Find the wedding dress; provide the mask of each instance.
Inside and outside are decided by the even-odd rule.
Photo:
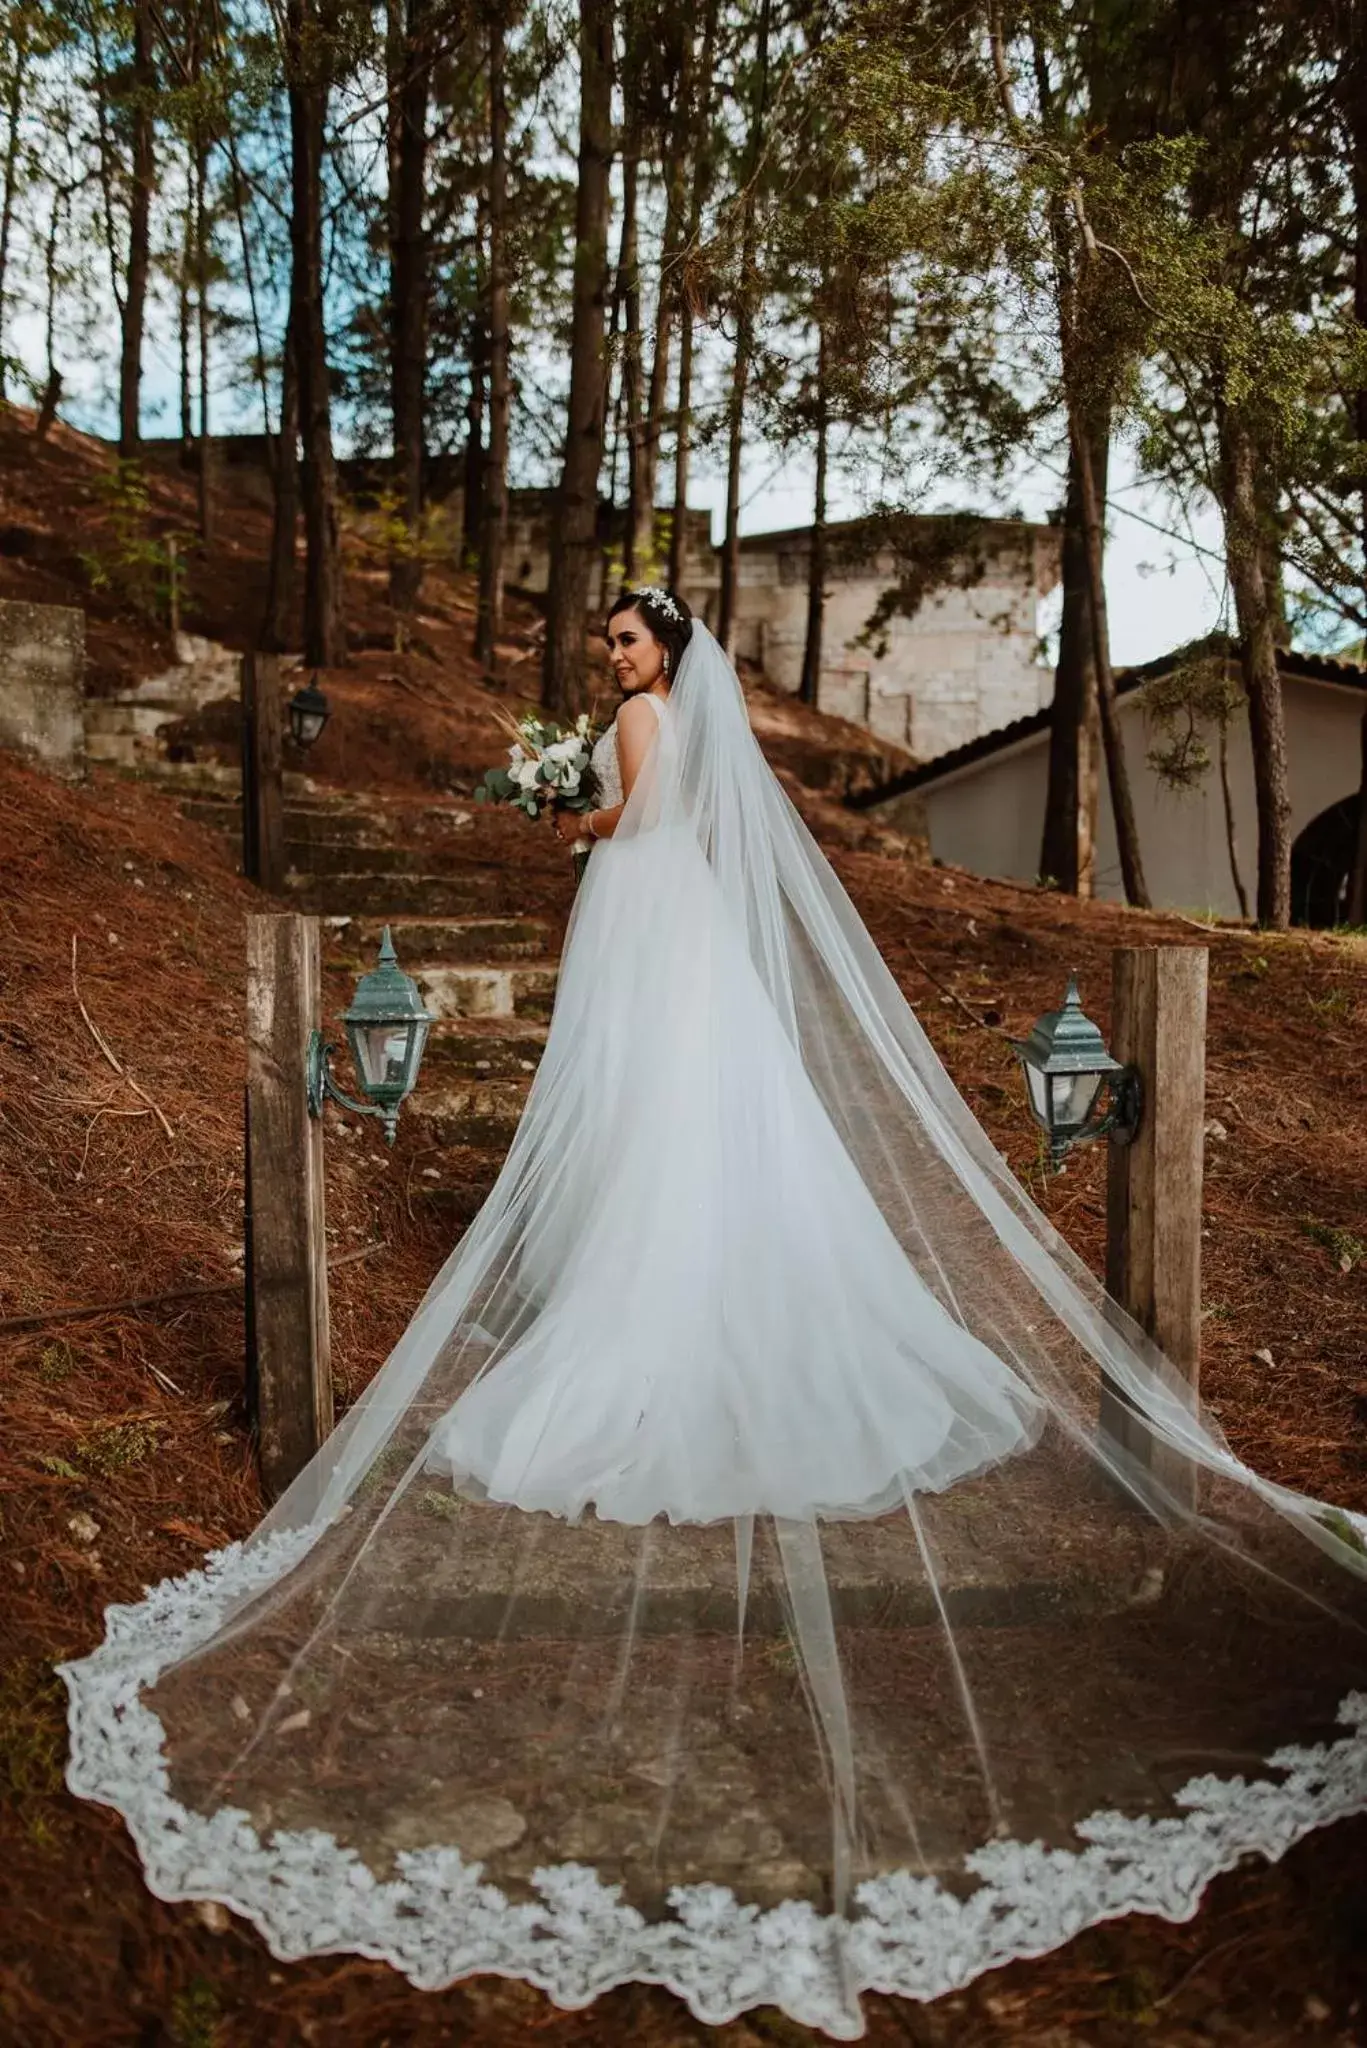
[[[380,1374],[250,1540],[109,1615],[105,1644],[69,1665],[72,1789],[122,1811],[160,1897],[218,1899],[250,1918],[282,1959],[344,1949],[387,1960],[429,1989],[482,1970],[522,1976],[572,2007],[625,1980],[665,1983],[714,2024],[765,2001],[842,2039],[861,2034],[861,1989],[931,1998],[1127,1910],[1188,1918],[1210,1878],[1252,1849],[1274,1857],[1311,1827],[1367,1806],[1367,1522],[1264,1481],[1239,1463],[1180,1377],[1033,1205],[958,1096],[843,890],[758,751],[730,663],[698,624],[614,836],[596,845],[573,909],[547,1045],[500,1178]],[[1103,1394],[1131,1414],[1124,1444],[1104,1426]]]

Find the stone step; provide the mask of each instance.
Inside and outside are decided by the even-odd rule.
[[[153,740],[163,727],[194,715],[198,707],[191,701],[160,700],[151,702],[121,699],[87,699],[84,709],[84,720],[88,747],[92,737],[125,735]]]
[[[424,861],[429,857],[424,849],[417,847],[311,839],[297,839],[289,832],[287,820],[286,856],[288,869],[297,874],[322,878],[349,877],[362,870],[368,877],[395,875],[422,875]]]
[[[93,744],[86,744],[87,759],[121,769],[139,781],[163,784],[170,793],[185,797],[228,798],[241,791],[241,773],[238,765],[213,759],[195,760],[172,760],[140,750],[139,743],[126,736],[95,736]],[[283,778],[286,799],[316,795],[317,787],[311,777],[288,769]]]
[[[438,1077],[436,1086],[428,1086],[425,1061],[417,1088],[403,1111],[421,1119],[438,1144],[502,1153],[509,1146],[518,1126],[530,1086],[531,1075],[517,1080],[495,1078],[445,1084]]]
[[[559,965],[544,961],[533,964],[475,964],[444,966],[409,965],[431,1013],[441,1018],[548,1018],[553,1004]]]
[[[335,846],[346,845],[357,846],[369,843],[376,830],[376,820],[370,811],[333,805],[307,806],[287,806],[285,813],[287,845],[326,842]],[[189,798],[181,806],[182,814],[193,821],[237,839],[242,832],[242,810],[240,798],[231,797],[213,798],[205,796]]]
[[[393,1591],[382,1604],[386,1630],[438,1642],[526,1636],[579,1639],[631,1630],[637,1637],[736,1633],[739,1617],[735,1529],[729,1522],[679,1533],[658,1523],[645,1530],[588,1516],[572,1526],[556,1522],[554,1540],[540,1543],[531,1517],[523,1545],[509,1544],[505,1509],[453,1495],[449,1479],[435,1473],[417,1479],[388,1526],[384,1557]],[[942,1628],[940,1601],[953,1624],[966,1628],[1047,1628],[1142,1608],[1154,1598],[1153,1574],[1166,1556],[1162,1531],[1145,1517],[1115,1517],[1066,1551],[1046,1539],[1058,1524],[1044,1516],[1037,1541],[1015,1557],[1009,1548],[962,1540],[995,1501],[990,1480],[965,1483],[961,1498],[938,1497],[926,1514],[940,1562],[935,1589],[927,1582],[913,1526],[904,1513],[859,1523],[848,1540],[824,1544],[833,1619],[841,1626],[893,1631]],[[760,1532],[745,1611],[745,1636],[783,1636],[791,1626],[790,1607],[767,1554],[768,1539]],[[451,1541],[434,1548],[424,1531],[437,1514],[448,1524]],[[643,1599],[640,1572],[648,1541],[650,1585]]]
[[[443,1088],[458,1081],[520,1079],[533,1073],[546,1043],[547,1028],[544,1023],[507,1016],[444,1020],[435,1024],[428,1038],[421,1074],[423,1084]]]
[[[286,877],[287,892],[293,908],[308,914],[381,918],[392,923],[408,916],[431,918],[472,914],[498,892],[501,878],[496,870],[477,869],[449,875],[337,873],[326,876],[298,873]]]
[[[491,917],[472,916],[443,919],[405,919],[390,922],[394,946],[407,971],[457,964],[502,962],[506,960],[545,959],[552,954],[552,928],[548,920],[535,917]],[[350,949],[369,958],[380,941],[384,924],[377,919],[358,919],[338,938]]]

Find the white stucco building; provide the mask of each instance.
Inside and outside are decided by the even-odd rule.
[[[1061,529],[1024,522],[930,517],[900,519],[901,549],[867,547],[863,521],[829,527],[823,655],[817,708],[851,719],[927,761],[1051,702],[1054,672],[1042,656],[1040,605],[1060,579]],[[806,632],[810,528],[741,539],[736,652],[758,664],[772,682],[795,693],[800,683]],[[883,593],[906,581],[922,586],[908,616],[895,611],[871,645],[866,630]],[[716,601],[710,592],[704,615],[712,622]]]
[[[933,856],[985,876],[1031,882],[1037,879],[1047,785],[1049,714],[1047,707],[975,739],[857,800],[889,822],[925,832]],[[1293,849],[1293,915],[1298,922],[1329,924],[1341,917],[1356,825],[1363,715],[1367,710],[1367,669],[1328,657],[1287,652],[1281,656]],[[1118,707],[1148,889],[1155,906],[1238,917],[1240,908],[1233,874],[1215,734],[1204,734],[1213,765],[1194,786],[1176,791],[1164,783],[1147,758],[1159,734],[1146,705],[1146,687],[1172,671],[1169,658],[1117,678]],[[1228,759],[1235,852],[1249,902],[1255,901],[1257,832],[1252,761],[1246,713],[1241,707],[1229,727]],[[1097,834],[1096,894],[1124,900],[1113,816],[1103,768]]]

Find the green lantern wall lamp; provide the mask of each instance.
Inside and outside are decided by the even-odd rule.
[[[288,702],[288,713],[291,735],[296,745],[303,749],[312,746],[320,736],[330,716],[331,706],[320,686],[316,671],[306,685],[295,692]]]
[[[1137,1132],[1143,1110],[1143,1093],[1139,1069],[1113,1059],[1097,1026],[1083,1013],[1075,975],[1070,975],[1062,1008],[1039,1017],[1026,1038],[1010,1041],[1024,1070],[1031,1113],[1048,1140],[1051,1163],[1058,1168],[1072,1147],[1104,1137],[1118,1144],[1129,1144]]]
[[[351,1004],[342,1019],[366,1102],[358,1102],[339,1090],[331,1074],[330,1057],[336,1049],[317,1028],[311,1034],[307,1062],[308,1107],[313,1118],[321,1117],[327,1098],[358,1114],[382,1118],[387,1143],[393,1145],[401,1103],[413,1092],[432,1018],[424,1006],[417,984],[399,968],[389,928],[385,926],[377,966],[360,980]]]

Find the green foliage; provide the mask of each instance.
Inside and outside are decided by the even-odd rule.
[[[65,1749],[65,1693],[61,1682],[49,1667],[29,1657],[13,1662],[0,1671],[0,1799],[17,1816],[31,1842],[39,1848],[50,1848],[56,1840],[56,1806],[62,1796]]]
[[[1316,1519],[1341,1542],[1360,1556],[1367,1557],[1367,1539],[1346,1513],[1336,1507],[1326,1507],[1319,1512]]]
[[[37,1461],[40,1468],[55,1477],[72,1481],[80,1481],[84,1475],[68,1461],[54,1454],[42,1454]]]
[[[1305,1236],[1328,1252],[1340,1272],[1346,1274],[1367,1259],[1367,1246],[1362,1239],[1343,1227],[1325,1223],[1307,1214],[1299,1219],[1299,1226]]]
[[[138,1419],[98,1424],[90,1437],[82,1439],[77,1446],[77,1453],[89,1474],[105,1478],[144,1463],[155,1455],[160,1448],[159,1435],[164,1425],[154,1419]]]
[[[206,1978],[199,1975],[173,1997],[169,2026],[169,2037],[175,2048],[216,2048],[223,2016],[220,1996],[215,1986]]]
[[[1223,646],[1211,649],[1195,648],[1177,660],[1169,671],[1144,685],[1144,714],[1161,737],[1147,750],[1147,760],[1167,787],[1178,790],[1197,787],[1213,764],[1206,737],[1211,730],[1222,734],[1246,702],[1240,672],[1230,653]]]
[[[121,460],[99,477],[97,488],[105,515],[107,538],[99,548],[80,556],[92,588],[109,593],[130,608],[150,620],[169,620],[172,609],[173,548],[177,556],[186,544],[186,535],[159,531],[154,526],[149,488],[145,472],[139,463]]]
[[[76,1355],[70,1343],[64,1340],[58,1340],[44,1347],[38,1365],[38,1377],[43,1384],[50,1386],[62,1383],[76,1368]]]
[[[417,1511],[427,1518],[440,1521],[457,1521],[460,1517],[460,1507],[453,1494],[428,1488],[419,1495],[417,1502]]]

